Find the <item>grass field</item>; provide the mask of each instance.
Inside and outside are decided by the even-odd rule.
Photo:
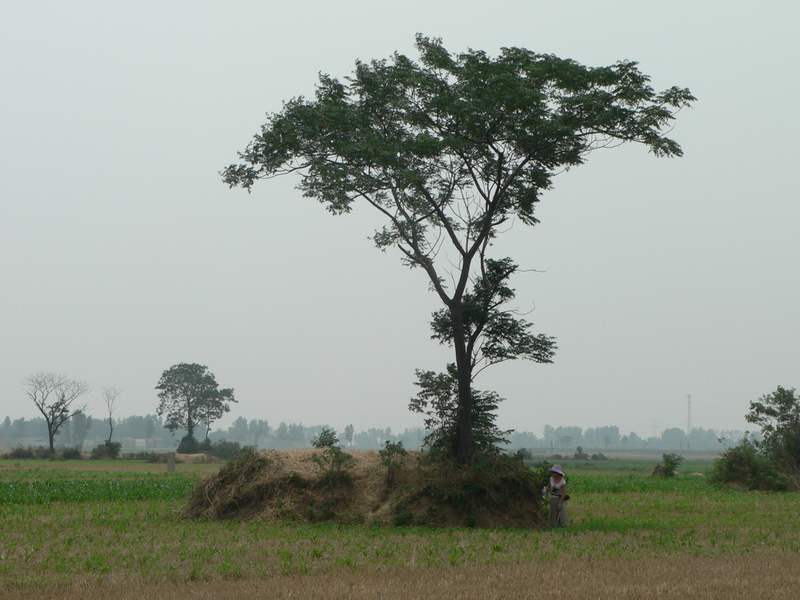
[[[712,465],[707,459],[686,463],[679,478],[657,479],[648,476],[655,460],[634,459],[591,463],[563,463],[569,477],[570,528],[550,531],[395,528],[372,526],[297,525],[288,523],[190,521],[179,518],[186,495],[196,481],[217,469],[218,465],[179,465],[176,473],[165,474],[165,465],[118,461],[100,462],[0,461],[0,598],[269,598],[273,597],[344,598],[559,598],[676,598],[691,594],[701,598],[745,598],[755,594],[772,598],[800,597],[800,495],[754,493],[714,489],[702,474]]]

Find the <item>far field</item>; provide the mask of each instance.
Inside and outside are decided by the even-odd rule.
[[[179,464],[176,472],[167,474],[165,465],[130,461],[79,461],[57,462],[0,460],[0,598],[159,598],[265,598],[294,596],[306,598],[681,598],[797,598],[800,581],[800,494],[751,493],[711,487],[703,474],[711,467],[710,457],[690,458],[677,479],[656,479],[648,476],[658,457],[588,462],[561,461],[569,478],[570,528],[554,531],[450,529],[442,530],[364,525],[345,526],[229,521],[192,521],[179,518],[187,493],[198,479],[214,472],[219,465]]]

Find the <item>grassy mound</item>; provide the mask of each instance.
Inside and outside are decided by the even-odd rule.
[[[446,462],[430,462],[420,453],[410,453],[391,469],[382,464],[378,452],[361,452],[332,456],[318,450],[273,451],[260,453],[247,449],[224,465],[217,474],[197,484],[190,497],[185,515],[191,518],[225,519],[230,518],[277,521],[355,523],[382,523],[399,525],[505,527],[538,527],[544,524],[544,505],[541,497],[542,475],[532,472],[519,461],[504,457],[492,457],[465,467]]]

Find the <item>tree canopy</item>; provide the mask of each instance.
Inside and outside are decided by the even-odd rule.
[[[516,222],[535,226],[535,206],[555,174],[582,163],[590,151],[624,142],[642,142],[657,156],[681,156],[681,146],[663,134],[671,125],[675,112],[695,99],[687,89],[675,87],[656,93],[633,61],[623,61],[607,67],[590,68],[571,60],[517,48],[504,48],[495,59],[476,49],[452,55],[439,40],[417,35],[418,63],[397,52],[388,60],[358,61],[353,75],[342,80],[322,74],[313,100],[298,97],[285,103],[281,112],[273,114],[240,156],[242,163],[231,165],[222,172],[225,183],[250,189],[257,180],[298,172],[303,195],[318,199],[334,214],[348,213],[359,200],[383,214],[386,224],[371,237],[378,249],[396,248],[407,266],[421,268],[444,307],[433,316],[433,338],[454,348],[456,377],[455,424],[450,442],[453,455],[464,461],[474,453],[472,380],[488,365],[519,358],[551,363],[556,344],[550,336],[530,333],[532,325],[507,308],[515,296],[507,281],[519,268],[512,258],[491,256],[492,242],[501,231]]]
[[[232,388],[220,389],[213,374],[204,365],[180,363],[163,372],[156,389],[160,390],[158,395],[160,402],[156,414],[165,418],[164,426],[171,431],[186,429],[188,438],[194,438],[194,431],[198,425],[205,424],[208,430],[211,424],[230,410],[229,402],[235,402]]]
[[[784,471],[795,477],[800,477],[800,397],[796,393],[795,388],[785,388],[779,385],[775,392],[761,396],[758,400],[750,403],[750,411],[746,416],[746,420],[761,427],[762,441],[756,442],[756,446],[772,459],[776,461]]]

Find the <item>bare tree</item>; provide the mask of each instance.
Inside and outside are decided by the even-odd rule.
[[[64,375],[42,372],[31,375],[24,380],[26,392],[45,419],[48,431],[50,453],[55,452],[54,439],[65,422],[75,415],[81,413],[86,409],[85,405],[77,408],[72,408],[75,401],[81,396],[89,392],[90,388],[87,382],[73,380]]]
[[[110,426],[109,437],[107,443],[110,445],[112,437],[114,425],[113,416],[115,408],[115,403],[116,399],[121,392],[114,386],[104,386],[103,391],[103,398],[106,405],[109,417],[108,416],[109,428]]]

